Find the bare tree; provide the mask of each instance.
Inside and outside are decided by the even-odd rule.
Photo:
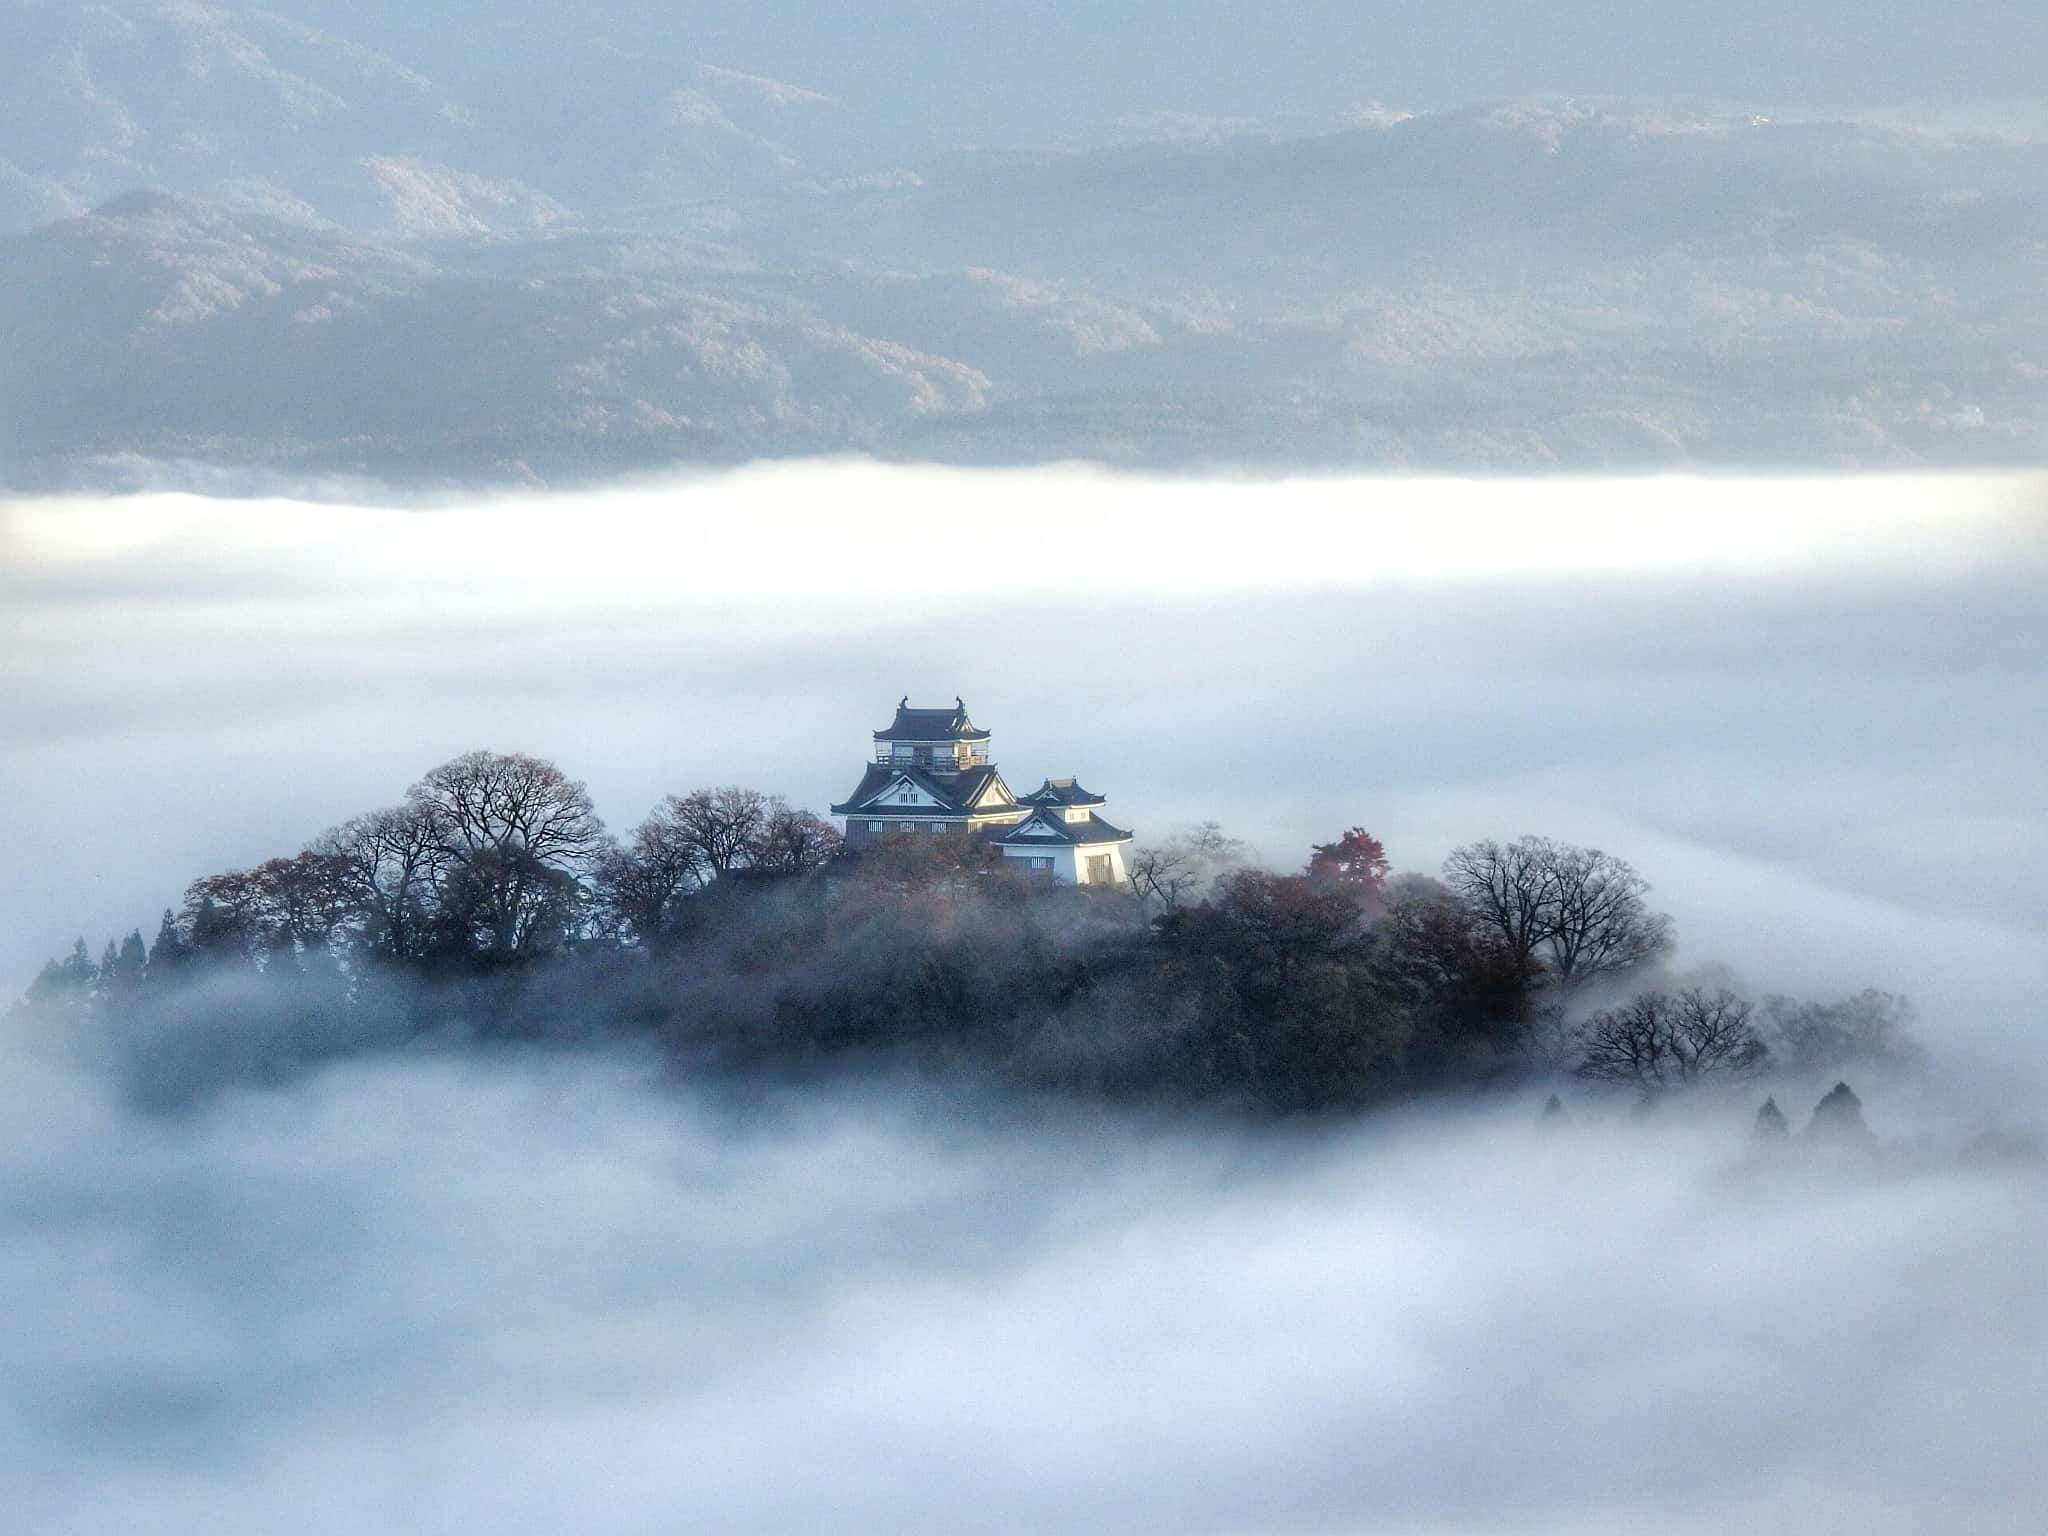
[[[1632,1085],[1649,1095],[1717,1076],[1744,1076],[1759,1070],[1767,1059],[1767,1048],[1750,1023],[1751,1005],[1723,988],[1710,993],[1696,986],[1673,993],[1647,991],[1625,1004],[1591,1016],[1583,1028],[1584,1050],[1576,1071],[1589,1079]]]
[[[232,959],[268,970],[303,953],[325,953],[359,917],[345,860],[334,854],[309,850],[289,858],[273,858],[251,869],[222,872],[192,882],[186,890],[177,929],[195,951],[214,960]]]
[[[441,938],[501,954],[521,954],[552,947],[572,929],[583,884],[613,846],[583,784],[570,779],[551,762],[525,755],[475,751],[433,769],[408,791],[408,801],[430,813],[450,862],[440,882]]]
[[[448,864],[447,839],[434,809],[414,801],[358,816],[324,834],[312,844],[312,851],[338,861],[343,885],[357,911],[365,939],[374,948],[397,960],[415,960],[424,952],[429,914],[436,900],[441,877]]]
[[[1159,844],[1136,850],[1127,865],[1127,878],[1136,896],[1169,912],[1208,890],[1220,874],[1245,860],[1245,844],[1225,833],[1217,822],[1210,821],[1174,833]]]
[[[451,866],[441,884],[432,923],[433,947],[443,952],[495,958],[529,957],[558,949],[583,929],[589,892],[578,877],[562,867],[542,861],[514,843],[497,848],[479,850]]]
[[[1543,953],[1561,987],[1568,989],[1601,976],[1628,972],[1667,951],[1672,940],[1669,916],[1650,912],[1643,899],[1650,887],[1627,862],[1597,849],[1550,845],[1548,863],[1553,890],[1552,909]]]
[[[1745,1076],[1760,1070],[1768,1059],[1768,1048],[1750,1023],[1751,1004],[1723,988],[1710,992],[1696,986],[1677,993],[1677,1023],[1671,1050],[1681,1080],[1688,1082],[1716,1074]]]
[[[1650,888],[1626,861],[1600,851],[1527,835],[1507,845],[1486,840],[1454,849],[1444,865],[1444,880],[1474,917],[1498,933],[1527,975],[1544,969],[1568,991],[1594,978],[1626,972],[1665,952],[1671,941],[1670,918],[1650,911],[1643,898]]]
[[[669,929],[682,900],[704,882],[707,867],[697,846],[684,836],[676,821],[657,812],[635,830],[625,848],[616,849],[601,863],[596,884],[600,909],[612,930],[631,935],[643,944],[656,944]]]
[[[790,806],[781,796],[769,799],[764,821],[750,854],[754,867],[784,873],[798,873],[818,867],[839,854],[844,840],[834,824],[808,811]]]
[[[214,961],[232,959],[253,965],[268,943],[270,928],[261,885],[250,871],[233,870],[193,880],[185,890],[179,925],[193,953]]]
[[[273,949],[280,935],[297,951],[320,953],[331,949],[356,915],[350,888],[350,873],[344,858],[310,848],[290,858],[272,858],[251,871],[262,895],[273,934]]]
[[[1761,1009],[1774,1049],[1799,1072],[1839,1071],[1851,1067],[1909,1069],[1924,1063],[1924,1051],[1912,1037],[1913,1007],[1906,998],[1868,988],[1856,995],[1830,1004],[1804,1002],[1780,995],[1766,995]]]
[[[665,824],[665,833],[696,852],[704,869],[714,878],[750,864],[768,825],[772,807],[767,795],[735,785],[715,789],[699,789],[685,796],[668,796],[650,819]]]
[[[555,764],[527,755],[472,751],[433,769],[408,791],[409,802],[432,810],[450,848],[461,853],[516,850],[541,863],[570,871],[586,871],[610,846],[585,785],[570,779]]]
[[[1555,905],[1555,883],[1552,871],[1551,845],[1547,840],[1525,837],[1506,845],[1487,840],[1459,847],[1448,856],[1442,869],[1445,883],[1475,917],[1498,933],[1526,975],[1538,969],[1537,951],[1550,935]]]

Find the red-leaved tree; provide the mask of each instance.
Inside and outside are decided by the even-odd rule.
[[[1345,891],[1367,909],[1377,910],[1383,901],[1390,866],[1382,843],[1361,827],[1352,827],[1336,841],[1313,846],[1307,872],[1309,879],[1317,884]]]

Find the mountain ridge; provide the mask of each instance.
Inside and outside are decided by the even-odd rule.
[[[1052,143],[947,143],[906,159],[845,80],[775,72],[778,59],[634,49],[598,30],[566,42],[565,82],[596,59],[615,96],[532,96],[530,123],[508,123],[506,80],[535,62],[515,49],[448,83],[425,62],[322,29],[314,12],[113,0],[87,12],[10,0],[39,22],[18,65],[35,88],[1,103],[0,224],[0,486],[124,484],[139,463],[415,480],[578,479],[698,462],[842,452],[991,464],[1081,458],[1162,469],[1224,463],[1476,471],[1775,465],[1821,467],[2023,464],[2048,456],[2048,139],[1896,124],[1706,113],[1674,103],[1525,97],[1444,108],[1126,116],[1127,127]],[[147,45],[169,62],[162,79],[119,74]]]

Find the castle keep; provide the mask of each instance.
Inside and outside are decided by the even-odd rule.
[[[1106,801],[1071,778],[1049,779],[1028,795],[1015,796],[989,757],[990,732],[973,725],[960,699],[951,708],[911,708],[906,695],[889,726],[873,732],[873,755],[858,785],[831,813],[845,819],[847,844],[854,850],[893,835],[974,837],[994,847],[1007,859],[1021,860],[1025,869],[1063,884],[1119,885],[1125,877],[1123,849],[1132,836],[1097,814]]]

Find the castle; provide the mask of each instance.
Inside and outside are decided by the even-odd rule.
[[[1032,873],[1069,885],[1118,885],[1126,878],[1123,851],[1132,834],[1111,824],[1096,812],[1107,802],[1072,779],[1047,779],[1039,789],[1021,797],[1014,795],[988,756],[990,733],[974,725],[959,698],[951,708],[912,708],[906,695],[890,725],[873,733],[874,755],[857,787],[831,813],[845,819],[847,847],[855,850],[890,835],[952,835],[981,840]]]

